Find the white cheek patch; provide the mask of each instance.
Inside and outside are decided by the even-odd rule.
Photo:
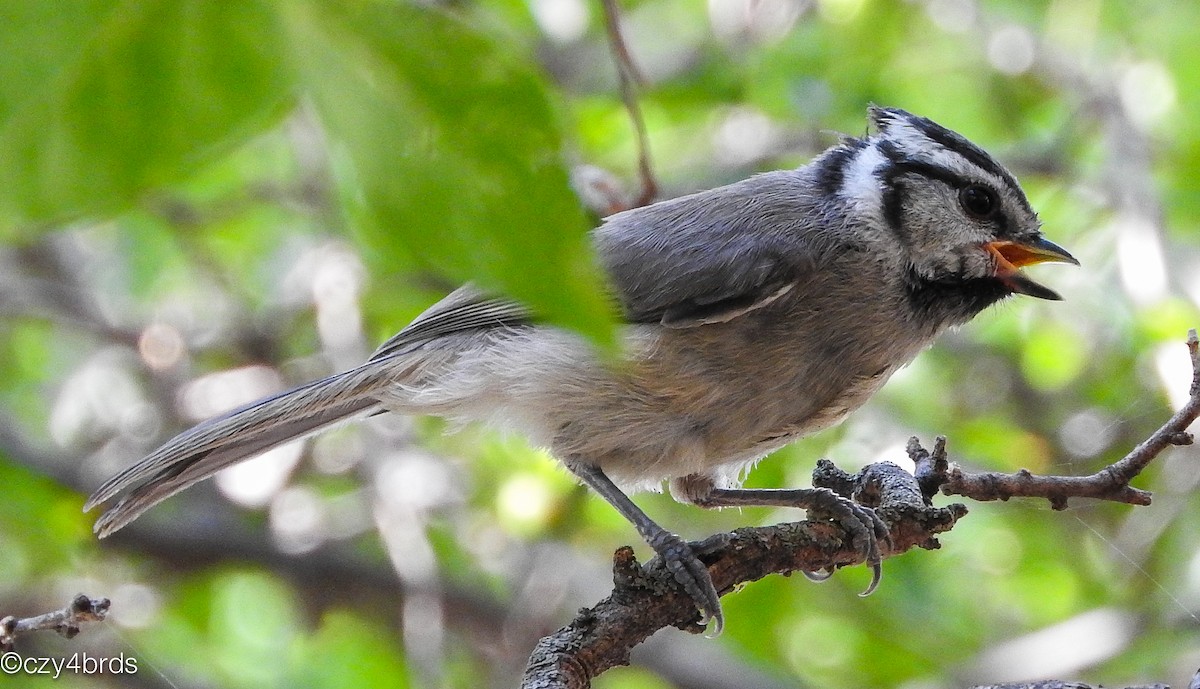
[[[858,211],[873,216],[878,215],[882,206],[882,183],[877,173],[878,169],[884,166],[888,161],[876,146],[869,145],[860,149],[852,160],[845,168],[840,195],[855,206]]]

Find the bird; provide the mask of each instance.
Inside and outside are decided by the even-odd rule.
[[[870,105],[868,131],[862,137],[844,136],[802,167],[759,173],[738,182],[608,215],[590,234],[591,247],[621,316],[615,356],[577,333],[544,323],[525,305],[467,283],[436,302],[356,367],[243,406],[187,429],[103,483],[86,501],[85,511],[114,500],[93,527],[100,538],[110,535],[159,502],[235,463],[348,420],[384,413],[442,416],[455,421],[488,423],[519,430],[623,515],[658,555],[697,608],[701,624],[724,625],[720,599],[705,566],[682,538],[658,524],[628,497],[633,491],[667,487],[676,500],[706,508],[767,505],[808,508],[842,525],[874,575],[868,593],[879,581],[886,527],[872,510],[823,488],[744,489],[740,482],[757,462],[790,442],[841,422],[941,334],[1013,294],[1058,301],[1059,294],[1028,277],[1020,268],[1043,262],[1080,264],[1069,252],[1044,236],[1039,219],[1013,173],[958,132],[901,109]]]

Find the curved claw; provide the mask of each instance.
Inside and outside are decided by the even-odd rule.
[[[890,545],[891,541],[890,534],[880,518],[875,514],[874,510],[859,505],[851,502],[853,515],[858,520],[861,531],[855,535],[857,542],[861,536],[863,541],[858,544],[858,551],[864,555],[865,563],[872,567],[872,579],[868,586],[859,596],[864,597],[868,596],[876,590],[882,578],[882,553],[880,549],[880,541],[884,541]]]
[[[872,521],[875,538],[874,547],[874,558],[868,558],[867,563],[871,565],[873,573],[872,579],[868,587],[858,596],[863,597],[871,595],[877,589],[882,577],[882,555],[879,551],[879,541],[885,543],[889,549],[893,546],[891,535],[886,525],[880,518],[873,509],[863,508]]]
[[[854,548],[863,558],[865,563],[872,568],[872,579],[866,590],[858,595],[866,597],[876,590],[882,578],[882,552],[880,546],[881,542],[891,545],[892,541],[886,525],[873,510],[829,491],[822,499],[830,501],[817,508],[824,511],[848,531]],[[823,579],[815,579],[806,573],[806,577],[818,581]]]
[[[700,625],[707,627],[711,621],[713,627],[711,631],[706,631],[705,636],[712,638],[722,634],[724,623],[724,618],[720,599],[706,567],[695,554],[689,545],[676,535],[664,533],[662,537],[654,540],[650,544],[663,559],[665,565],[695,604],[701,614]]]
[[[859,597],[866,597],[872,594],[878,586],[882,577],[882,566],[881,562],[872,563],[872,570],[873,574],[872,579],[868,586],[863,592],[859,593]]]

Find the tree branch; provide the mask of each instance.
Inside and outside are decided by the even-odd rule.
[[[526,689],[547,689],[553,687],[576,689],[590,686],[590,680],[613,666],[629,664],[629,651],[659,629],[670,626],[694,633],[703,632],[693,600],[680,590],[671,573],[657,556],[643,567],[638,564],[631,548],[623,547],[614,554],[614,592],[592,608],[582,610],[571,623],[539,641],[531,657],[522,686]],[[743,528],[691,544],[697,555],[706,563],[718,592],[723,595],[748,582],[755,581],[773,573],[788,575],[797,571],[814,571],[858,564],[863,557],[842,530],[828,521],[805,521],[765,527]],[[892,541],[884,557],[895,556],[914,547],[937,548],[936,534],[948,531],[967,510],[960,504],[938,509],[927,504],[914,477],[892,463],[871,464],[852,478],[823,459],[814,473],[814,485],[830,488],[874,507],[891,532]]]
[[[79,633],[81,625],[85,622],[99,622],[106,618],[110,604],[107,598],[93,598],[81,593],[74,597],[70,603],[62,609],[41,615],[19,619],[14,616],[8,616],[0,619],[0,650],[8,652],[13,650],[17,636],[40,630],[54,630],[67,638],[72,638]]]
[[[972,687],[972,689],[1103,689],[1103,687],[1082,683],[1057,680],[1043,680],[1045,681],[1009,683],[992,685],[983,685]],[[1124,689],[1170,689],[1166,684],[1149,684],[1147,685],[1130,685]],[[1191,684],[1188,689],[1192,689]]]

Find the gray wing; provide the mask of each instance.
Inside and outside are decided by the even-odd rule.
[[[834,232],[815,230],[824,223],[815,222],[815,203],[800,169],[762,174],[727,186],[612,215],[594,234],[595,245],[629,321],[661,324],[668,327],[682,328],[727,321],[766,306],[790,291],[841,244]]]
[[[489,296],[471,285],[466,285],[456,290],[430,307],[394,336],[382,344],[368,360],[375,361],[405,351],[414,345],[454,333],[484,328],[513,327],[531,324],[532,315],[528,308],[514,301]]]

